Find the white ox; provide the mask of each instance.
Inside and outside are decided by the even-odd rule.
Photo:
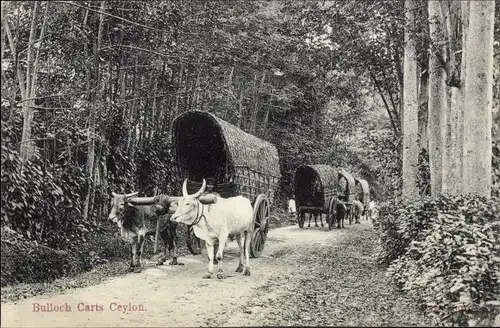
[[[225,279],[222,267],[223,250],[229,237],[236,237],[240,250],[240,257],[238,266],[235,272],[243,272],[245,276],[250,276],[249,256],[251,237],[253,233],[253,209],[250,200],[242,196],[226,198],[218,197],[215,204],[204,205],[199,201],[199,197],[204,193],[206,186],[206,182],[203,178],[202,188],[192,196],[187,193],[187,180],[184,181],[182,191],[184,196],[178,201],[178,206],[174,214],[172,215],[171,220],[175,222],[193,226],[193,230],[196,236],[206,242],[207,253],[209,258],[208,273],[202,277],[208,279],[212,277],[214,266],[214,244],[217,239],[219,244],[216,256],[218,263],[217,279]]]

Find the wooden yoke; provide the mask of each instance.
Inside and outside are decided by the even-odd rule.
[[[159,215],[169,214],[173,214],[177,208],[177,203],[183,197],[177,196],[169,196],[164,194],[153,197],[133,197],[127,200],[131,205],[153,205],[153,211]],[[209,205],[217,203],[217,195],[213,194],[207,194],[199,197],[199,201],[203,204]]]

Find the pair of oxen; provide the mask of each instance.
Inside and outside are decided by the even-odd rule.
[[[222,267],[222,258],[224,247],[229,239],[236,239],[240,248],[240,260],[236,272],[241,272],[245,275],[250,275],[249,258],[250,241],[253,231],[253,208],[249,199],[242,196],[223,198],[216,193],[209,193],[205,192],[207,185],[204,179],[201,188],[194,194],[189,195],[187,191],[187,180],[185,180],[182,187],[183,197],[175,197],[163,195],[153,197],[136,197],[138,193],[122,194],[112,193],[111,207],[109,219],[118,224],[122,238],[129,243],[131,255],[130,270],[136,272],[141,272],[142,253],[146,237],[158,233],[166,246],[163,255],[157,263],[159,266],[167,260],[167,252],[172,259],[169,265],[182,265],[177,259],[177,224],[182,223],[192,227],[196,236],[205,241],[209,260],[207,273],[203,278],[211,278],[214,268],[214,259],[216,258],[218,266],[217,279],[225,279]],[[218,242],[218,248],[215,254],[215,247]]]

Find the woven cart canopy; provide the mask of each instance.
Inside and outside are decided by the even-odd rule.
[[[321,164],[316,165],[302,165],[297,168],[294,175],[294,182],[295,198],[297,206],[311,206],[324,208],[327,204],[328,200],[335,192],[337,184],[337,171],[330,166]]]
[[[355,197],[355,181],[354,177],[350,173],[343,169],[338,170],[338,179],[339,183],[343,178],[346,182],[346,188],[344,192],[343,190],[345,200],[349,202],[350,202],[354,201]]]
[[[369,185],[367,181],[363,179],[359,178],[355,178],[356,186],[360,186],[361,188],[361,195],[358,194],[360,194],[357,187],[357,198],[361,200],[364,204],[366,206],[367,206],[370,200],[370,194]]]
[[[235,183],[239,189],[237,193],[245,193],[241,186],[248,183],[248,193],[252,196],[258,192],[249,190],[255,185],[255,188],[266,189],[266,194],[270,190],[275,191],[274,185],[280,177],[280,170],[278,152],[274,145],[248,133],[208,112],[192,111],[180,115],[173,120],[172,136],[174,156],[179,170],[178,177],[182,179],[186,178],[190,180],[200,182],[205,178],[209,184]],[[259,179],[258,184],[254,184],[242,180],[243,170],[249,179]],[[268,185],[273,184],[272,188],[262,186],[266,183]]]

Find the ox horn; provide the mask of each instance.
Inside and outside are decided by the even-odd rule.
[[[126,193],[125,198],[130,198],[135,196],[138,195],[139,192],[133,192],[131,193],[127,194]]]
[[[205,191],[206,187],[206,181],[207,180],[203,179],[202,186],[200,190],[193,195],[194,198],[197,198]]]
[[[187,197],[188,196],[187,187],[187,179],[185,179],[183,183],[182,189],[183,197]]]

